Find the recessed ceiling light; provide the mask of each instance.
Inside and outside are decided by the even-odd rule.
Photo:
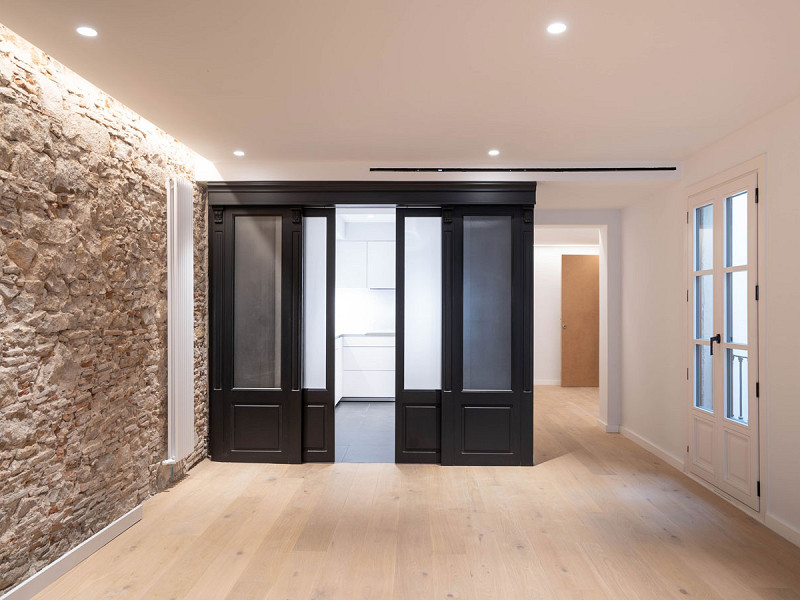
[[[491,156],[497,156],[500,154],[499,150],[495,149],[492,149],[488,151],[488,154]]]
[[[87,37],[96,37],[98,34],[94,28],[86,26],[80,26],[76,28],[76,32],[81,35]]]
[[[554,22],[547,27],[547,31],[551,34],[560,34],[566,31],[567,27],[564,23],[560,22]]]
[[[236,156],[238,157],[242,157],[245,156],[245,152],[241,150],[236,150],[232,153]]]

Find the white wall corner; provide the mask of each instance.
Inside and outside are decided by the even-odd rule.
[[[101,530],[74,548],[0,597],[0,600],[28,600],[40,592],[105,545],[142,519],[143,510],[141,504],[136,507]]]

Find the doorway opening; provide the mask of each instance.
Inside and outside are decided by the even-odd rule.
[[[600,286],[601,230],[595,227],[569,227],[535,226],[534,232],[534,386],[551,386],[541,391],[557,397],[566,392],[578,394],[598,419],[599,413],[601,303]],[[553,458],[552,454],[541,458]]]
[[[341,206],[336,208],[335,406],[334,412],[335,432],[335,461],[340,462],[395,462],[395,391],[396,213],[394,207],[353,207]]]

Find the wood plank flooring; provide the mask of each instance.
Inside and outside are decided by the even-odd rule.
[[[452,467],[345,463],[295,466],[200,463],[181,483],[146,502],[143,520],[36,596],[36,600],[145,599],[283,600],[380,599],[661,599],[678,598],[800,600],[800,550],[625,438],[604,433],[596,426],[597,390],[543,387],[536,390],[534,442],[537,467]]]

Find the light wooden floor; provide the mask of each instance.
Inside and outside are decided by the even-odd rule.
[[[36,599],[186,598],[195,599],[399,599],[456,598],[509,599],[698,598],[788,600],[800,598],[800,550],[621,436],[602,433],[596,425],[597,391],[586,389],[537,388],[534,444],[538,465],[532,468],[398,466],[391,464],[353,464],[280,466],[201,463],[183,482],[145,503],[143,520],[42,592]]]

